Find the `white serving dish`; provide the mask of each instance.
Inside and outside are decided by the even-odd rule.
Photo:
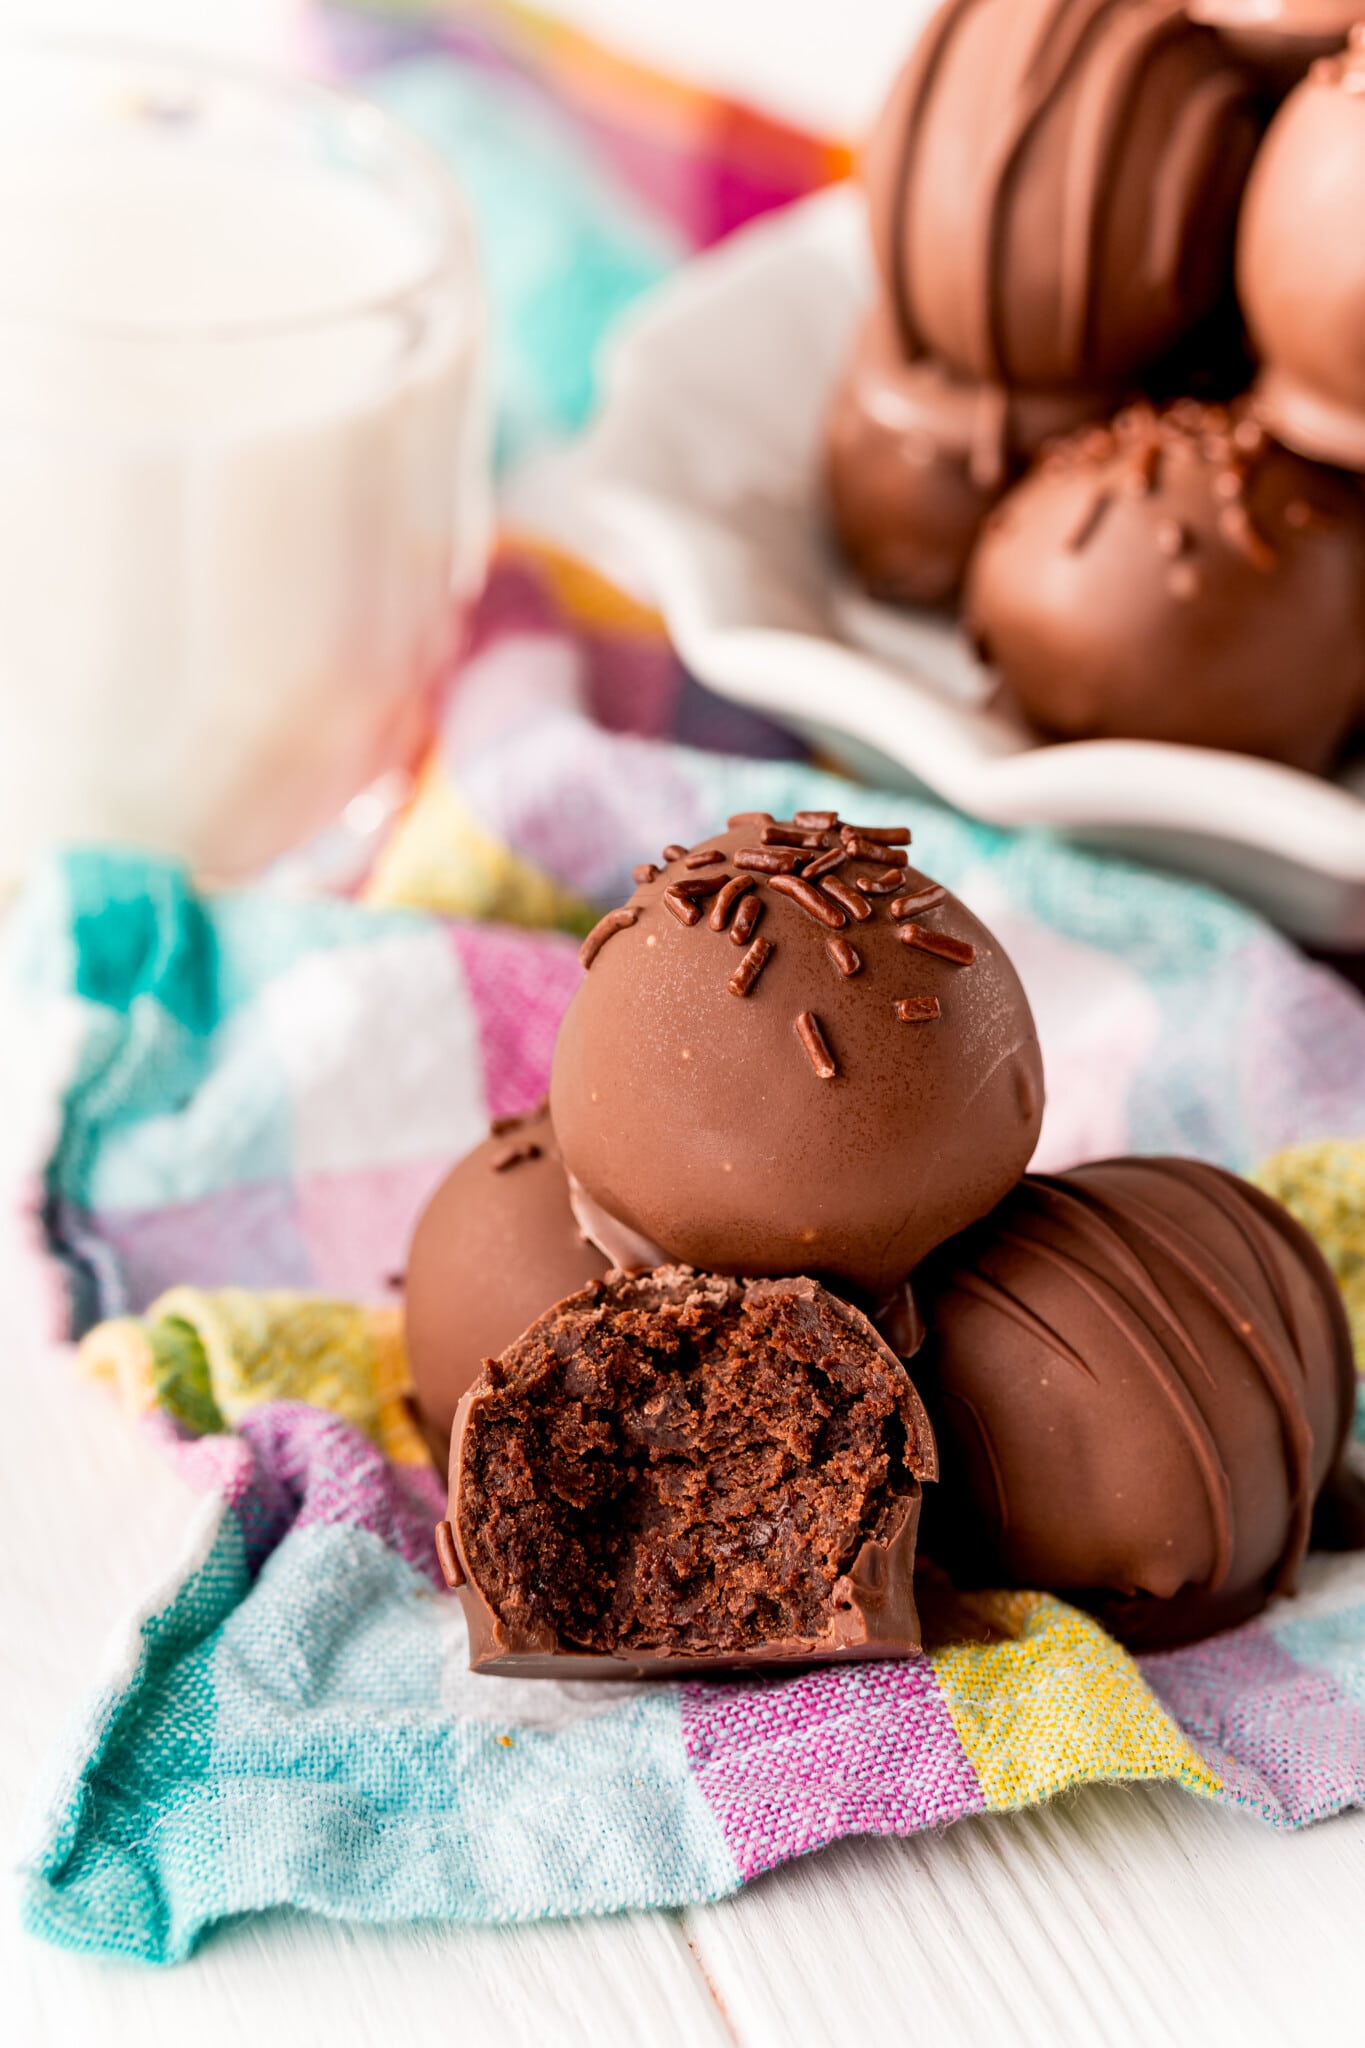
[[[818,443],[826,402],[872,285],[858,194],[843,186],[758,221],[680,272],[623,326],[606,370],[604,404],[593,432],[554,473],[552,524],[640,595],[657,605],[686,664],[714,690],[794,726],[865,777],[925,786],[971,815],[1001,826],[1043,825],[1225,887],[1306,942],[1338,949],[1365,948],[1365,762],[1332,781],[1229,753],[1140,742],[1039,743],[1019,722],[989,706],[990,685],[955,626],[930,616],[891,612],[860,597],[825,537],[819,498]],[[544,525],[548,475],[523,506]]]

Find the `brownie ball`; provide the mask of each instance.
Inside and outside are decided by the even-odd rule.
[[[1112,408],[1091,393],[1023,393],[957,378],[929,356],[907,362],[893,316],[881,302],[865,324],[831,408],[826,429],[825,458],[828,502],[837,539],[864,588],[877,599],[909,605],[947,605],[957,597],[970,554],[987,513],[1048,439]]]
[[[486,1139],[454,1167],[431,1198],[415,1229],[405,1275],[405,1338],[418,1408],[430,1438],[444,1450],[458,1402],[489,1357],[498,1357],[539,1315],[607,1270],[607,1259],[583,1236],[570,1207],[567,1182],[546,1105],[526,1117],[501,1120]]]
[[[1281,448],[1246,414],[1184,401],[1159,414],[1142,406],[1060,445],[1000,504],[974,556],[963,606],[966,629],[1030,720],[1047,738],[1156,740],[1237,751],[1316,771],[1330,766],[1365,699],[1365,499],[1347,479]]]
[[[920,1647],[913,1574],[921,1483],[936,1473],[932,1432],[904,1367],[858,1311],[805,1278],[747,1283],[667,1268],[638,1277],[613,1274],[554,1307],[489,1367],[459,1408],[452,1457],[449,1519],[437,1529],[437,1549],[448,1583],[462,1588],[473,1668],[524,1676],[620,1677],[721,1666],[909,1656]]]
[[[1237,281],[1250,332],[1265,365],[1255,389],[1258,412],[1284,441],[1307,455],[1365,471],[1365,236],[1361,227],[1365,174],[1365,29],[1356,29],[1347,53],[1320,61],[1286,101],[1272,124],[1249,184],[1238,240]]]
[[[670,846],[661,865],[641,865],[635,894],[585,942],[588,971],[565,1016],[556,1048],[550,1102],[578,1213],[615,1264],[656,1263],[662,1255],[709,1271],[759,1276],[815,1272],[881,1296],[938,1243],[990,1208],[1022,1174],[1036,1142],[1044,1095],[1034,1022],[1016,972],[992,935],[957,899],[908,865],[906,829],[866,831],[821,810],[784,822],[744,816],[691,852]]]
[[[1120,388],[1186,334],[1215,305],[1229,276],[1236,212],[1260,127],[1252,85],[1211,31],[1190,25],[1180,0],[945,0],[892,90],[869,147],[866,174],[879,267],[910,353],[931,352],[965,377],[1036,389]]]
[[[1314,1242],[1288,1212],[1259,1190],[1214,1167],[1176,1159],[1119,1159],[1024,1181],[995,1213],[925,1267],[917,1285],[930,1335],[913,1368],[938,1434],[943,1477],[924,1531],[924,1547],[961,1582],[1019,1585],[1061,1593],[1095,1609],[1116,1633],[1136,1646],[1179,1642],[1246,1619],[1273,1593],[1292,1590],[1307,1543],[1314,1500],[1340,1458],[1354,1408],[1355,1380],[1349,1330],[1338,1288]]]
[[[1215,29],[1231,54],[1251,66],[1276,91],[1286,90],[1302,76],[1316,59],[1340,50],[1352,25],[1361,18],[1361,0],[1189,0],[1190,19]]]

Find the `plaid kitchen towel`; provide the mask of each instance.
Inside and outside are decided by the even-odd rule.
[[[25,1919],[37,1934],[73,1949],[170,1962],[224,1917],[286,1905],[340,1917],[510,1919],[702,1900],[839,1836],[916,1830],[1099,1779],[1166,1779],[1290,1826],[1365,1799],[1365,1567],[1312,1559],[1301,1598],[1212,1643],[1135,1663],[1087,1617],[1038,1594],[979,1597],[952,1643],[916,1661],[711,1683],[581,1686],[471,1677],[459,1605],[438,1581],[430,1536],[444,1493],[405,1411],[396,1293],[412,1221],[451,1158],[544,1090],[555,1029],[579,975],[573,934],[628,889],[630,865],[668,840],[696,839],[734,809],[848,806],[875,823],[902,819],[904,799],[847,789],[803,763],[789,737],[713,699],[682,674],[652,620],[573,565],[508,544],[413,803],[383,850],[360,903],[261,891],[202,898],[171,865],[92,850],[36,875],[7,923],[0,972],[0,1222],[13,1272],[40,1277],[83,1353],[204,1498],[187,1548],[123,1631],[96,1693],[55,1759],[23,1856]],[[1225,898],[1034,834],[1001,835],[921,800],[913,813],[919,857],[989,922],[1018,963],[1039,1020],[1050,1086],[1040,1165],[1129,1150],[1188,1152],[1261,1174],[1320,1233],[1362,1324],[1365,1002]],[[613,314],[684,247],[839,168],[826,152],[610,69],[521,10],[488,9],[524,30],[520,68],[448,31],[384,29],[382,92],[454,158],[471,187],[491,265],[504,459],[574,426],[591,401],[594,344]],[[569,75],[573,120],[527,137],[525,92]],[[611,147],[580,150],[585,119]]]

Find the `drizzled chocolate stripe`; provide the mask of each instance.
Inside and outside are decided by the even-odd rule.
[[[793,875],[779,875],[771,878],[769,885],[773,892],[786,896],[819,922],[834,929],[841,929],[847,922],[845,911],[830,899],[824,891]]]
[[[837,1075],[837,1065],[823,1034],[819,1021],[811,1011],[802,1011],[795,1020],[794,1028],[809,1059],[816,1076],[824,1081]]]
[[[737,945],[747,945],[763,914],[764,906],[759,895],[750,894],[741,901],[730,930],[730,939]]]
[[[830,938],[826,943],[827,952],[842,976],[850,977],[858,972],[862,964],[861,956],[847,938],[840,936]]]
[[[725,930],[735,903],[757,885],[751,876],[739,875],[726,879],[713,904],[709,918],[710,928],[715,931]]]
[[[621,907],[609,912],[597,923],[583,941],[579,950],[580,962],[584,969],[588,969],[611,936],[624,929],[631,927],[637,922],[638,914],[633,908]]]
[[[897,1000],[894,1005],[896,1017],[901,1021],[911,1022],[933,1021],[941,1016],[940,1000],[935,995],[922,995]]]
[[[900,925],[899,934],[901,942],[957,965],[971,964],[975,958],[975,948],[973,944],[942,933],[931,931],[920,925],[912,923]]]
[[[857,922],[863,922],[872,916],[872,907],[865,897],[855,890],[849,888],[843,880],[836,876],[823,879],[818,887]]]
[[[749,994],[774,950],[774,944],[761,936],[754,939],[741,959],[727,985],[730,994],[743,998]]]

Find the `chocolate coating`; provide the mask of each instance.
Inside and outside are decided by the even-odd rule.
[[[862,584],[875,598],[911,605],[941,605],[955,599],[983,521],[1003,492],[1048,439],[1108,410],[1105,399],[1089,393],[1021,393],[957,378],[929,357],[906,362],[894,318],[880,303],[864,326],[828,417],[825,455],[828,498],[836,536]]]
[[[556,1048],[550,1099],[565,1164],[595,1210],[598,1240],[612,1258],[618,1251],[602,1216],[701,1270],[761,1276],[813,1272],[883,1295],[938,1243],[988,1210],[1020,1176],[1036,1143],[1043,1103],[1042,1063],[1027,998],[1000,945],[961,902],[906,866],[902,847],[757,821],[737,823],[702,844],[724,857],[695,873],[674,860],[629,899],[635,920],[601,947],[566,1013]],[[715,893],[692,902],[678,893],[711,878]],[[741,919],[759,918],[741,945]]]
[[[740,1283],[673,1267],[631,1278],[616,1273],[560,1303],[519,1338],[461,1402],[452,1450],[450,1516],[436,1534],[446,1580],[459,1587],[469,1625],[471,1668],[521,1676],[588,1677],[672,1676],[689,1670],[912,1655],[921,1646],[912,1575],[921,1483],[937,1470],[931,1429],[904,1367],[859,1312],[807,1279]]]
[[[1188,0],[1191,19],[1214,29],[1232,56],[1253,66],[1276,90],[1284,90],[1301,78],[1314,61],[1341,48],[1352,25],[1361,18],[1361,0]]]
[[[924,1547],[964,1583],[1009,1583],[1062,1593],[1096,1609],[1115,1632],[1139,1647],[1185,1640],[1246,1619],[1274,1592],[1291,1590],[1307,1544],[1313,1502],[1340,1457],[1353,1410],[1355,1382],[1349,1331],[1339,1291],[1317,1248],[1296,1220],[1264,1193],[1215,1168],[1180,1159],[1121,1159],[1024,1181],[990,1218],[932,1261],[916,1281],[931,1336],[914,1368],[938,1434],[943,1470]]]
[[[945,0],[892,90],[869,147],[866,174],[878,261],[910,354],[931,352],[965,377],[1037,388],[1120,387],[1178,341],[1217,301],[1229,273],[1236,210],[1260,127],[1250,83],[1210,31],[1190,25],[1181,0]]]
[[[453,1168],[431,1198],[416,1227],[409,1254],[405,1282],[405,1338],[418,1408],[432,1438],[447,1440],[457,1404],[489,1357],[497,1357],[545,1310],[607,1271],[607,1259],[584,1237],[575,1221],[547,1105],[527,1117],[505,1122]]]
[[[1233,750],[1317,771],[1327,767],[1347,737],[1365,693],[1365,500],[1344,478],[1284,450],[1243,414],[1183,402],[1160,414],[1134,407],[1109,432],[1095,430],[1061,445],[1003,502],[973,559],[964,606],[966,628],[1032,722],[1049,737],[1146,739]]]
[[[1265,364],[1255,390],[1258,412],[1284,441],[1310,456],[1365,471],[1365,236],[1361,231],[1361,196],[1365,188],[1365,30],[1357,30],[1345,55],[1320,61],[1286,101],[1273,122],[1249,183],[1238,240],[1237,281],[1249,328]]]

